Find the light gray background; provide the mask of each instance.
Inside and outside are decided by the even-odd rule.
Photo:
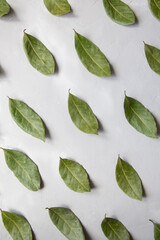
[[[142,102],[153,114],[160,124],[160,76],[153,72],[148,65],[145,57],[143,41],[154,46],[160,47],[160,22],[152,16],[147,4],[147,0],[125,0],[135,12],[138,20],[134,26],[125,27],[114,23],[106,14],[101,0],[70,0],[73,12],[65,16],[57,17],[50,14],[44,6],[43,1],[34,0],[7,0],[13,9],[11,14],[0,19],[0,64],[3,70],[0,75],[0,146],[23,151],[30,156],[38,166],[44,182],[44,188],[36,193],[29,191],[20,183],[6,166],[2,150],[0,154],[0,207],[4,210],[17,212],[25,216],[30,223],[35,233],[37,240],[64,240],[64,236],[51,224],[46,207],[66,206],[72,209],[82,222],[89,235],[88,240],[99,240],[106,239],[101,230],[100,225],[105,213],[109,216],[119,219],[127,228],[135,240],[153,240],[153,225],[147,220],[151,219],[160,223],[160,141],[149,138],[139,133],[128,124],[123,112],[124,90],[126,90],[128,95]],[[103,78],[97,77],[88,72],[81,63],[74,48],[74,35],[73,28],[78,32],[87,37],[100,47],[113,67],[115,73],[110,77]],[[14,122],[9,113],[7,96],[22,100],[30,106],[41,116],[50,132],[50,137],[44,143],[22,131]],[[58,65],[59,70],[55,75],[48,77],[41,74],[29,65],[23,50],[22,41],[23,31],[26,27],[28,32],[42,41],[53,54]],[[99,136],[88,135],[78,130],[72,122],[68,113],[67,102],[69,87],[72,93],[87,101],[102,124],[102,129]],[[59,156],[75,160],[83,165],[87,170],[94,185],[91,193],[78,194],[67,188],[61,179],[58,171],[59,161]],[[119,188],[115,179],[115,169],[118,153],[135,168],[141,177],[145,189],[146,195],[142,202],[130,199]],[[0,220],[0,239],[5,240],[11,239]]]

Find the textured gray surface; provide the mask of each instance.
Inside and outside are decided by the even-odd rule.
[[[34,194],[22,186],[6,166],[2,150],[0,154],[0,207],[5,210],[21,213],[28,219],[36,235],[36,240],[51,239],[61,240],[65,239],[52,224],[44,207],[66,206],[72,209],[82,222],[87,230],[91,240],[105,239],[101,230],[100,225],[105,213],[109,216],[118,218],[127,228],[133,236],[134,240],[153,240],[153,230],[152,225],[147,219],[151,219],[160,223],[160,140],[151,139],[139,133],[129,125],[125,118],[123,110],[124,90],[126,90],[128,95],[135,98],[144,104],[160,122],[160,76],[151,71],[145,58],[143,41],[160,48],[160,22],[152,16],[147,5],[147,1],[131,0],[124,1],[135,11],[139,22],[133,26],[125,27],[112,22],[106,14],[101,0],[69,0],[74,13],[59,17],[52,16],[45,8],[42,0],[25,0],[8,1],[13,9],[11,14],[0,19],[0,28],[1,32],[0,43],[0,64],[3,70],[0,76],[0,146],[23,151],[38,164],[40,172],[44,181],[44,189]],[[111,78],[99,78],[88,72],[81,63],[74,48],[74,35],[73,28],[99,46],[113,66],[115,73]],[[8,107],[8,100],[6,96],[22,100],[30,106],[42,117],[50,132],[50,136],[45,143],[28,135],[16,126],[10,115]],[[26,27],[28,32],[41,40],[53,54],[57,62],[59,70],[54,76],[46,77],[35,70],[28,62],[24,53],[22,45],[23,31]],[[67,100],[69,87],[73,93],[86,101],[91,107],[103,126],[99,136],[88,135],[78,130],[71,121],[67,108]],[[59,156],[75,160],[86,168],[95,187],[91,193],[81,194],[73,192],[65,186],[58,172]],[[141,202],[128,198],[119,188],[115,179],[115,170],[118,154],[132,165],[141,176],[147,197]],[[0,219],[0,239],[5,240],[10,239]]]

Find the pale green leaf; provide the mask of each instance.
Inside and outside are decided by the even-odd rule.
[[[75,47],[78,55],[80,59],[83,64],[88,70],[90,72],[98,76],[102,77],[111,75],[111,71],[109,63],[106,58],[105,56],[97,46],[92,42],[86,38],[75,31]]]
[[[69,13],[71,10],[71,8],[67,0],[44,0],[44,3],[49,12],[54,15],[61,15]]]
[[[130,25],[135,23],[135,16],[133,12],[129,6],[123,2],[119,0],[103,0],[104,7],[108,16],[114,21],[119,24],[124,25]]]
[[[45,75],[47,75],[54,74],[55,70],[55,62],[52,55],[49,50],[45,47],[43,43],[36,38],[24,32],[23,43],[24,50],[27,57],[31,65],[40,72]]]
[[[1,17],[9,13],[10,11],[10,7],[6,0],[0,0],[0,17]]]
[[[53,223],[58,229],[67,239],[72,240],[85,240],[85,238],[82,226],[80,222],[73,212],[66,208],[58,207],[56,208],[52,208],[48,209],[49,211],[49,215]]]
[[[159,20],[160,20],[160,0],[148,0],[149,6],[151,10],[151,11],[155,17]]]
[[[67,186],[72,190],[76,192],[82,193],[85,192],[90,192],[90,186],[87,172],[86,171],[81,165],[71,160],[65,159],[60,158],[59,171],[62,178]]]
[[[127,230],[123,224],[119,221],[115,219],[111,218],[105,218],[102,222],[101,227],[105,236],[110,240],[130,240],[130,236]]]
[[[14,213],[3,211],[1,211],[1,215],[2,217],[3,223],[6,229],[12,238],[14,240],[31,240],[33,239],[32,232],[30,225],[26,219],[22,216]]]
[[[145,52],[147,60],[149,65],[153,71],[160,75],[160,49],[157,48],[153,46],[146,44],[145,45]]]
[[[70,93],[69,92],[68,104],[68,108],[70,116],[74,124],[82,131],[89,134],[98,134],[98,122],[92,110],[87,103]]]
[[[130,197],[134,199],[140,200],[141,202],[142,198],[142,187],[141,180],[139,176],[133,167],[126,162],[124,161],[119,157],[118,158],[116,169],[116,179],[118,184],[122,191]]]
[[[154,223],[151,219],[150,221],[153,223],[154,227],[154,240],[160,240],[160,224],[158,224]]]
[[[138,131],[149,137],[154,138],[158,138],[157,133],[157,128],[155,120],[149,110],[144,107],[140,102],[130,97],[126,96],[125,95],[124,106],[125,115],[129,123]]]
[[[45,128],[42,120],[37,113],[26,104],[24,102],[17,100],[9,98],[9,107],[11,115],[14,120],[19,127],[29,134],[44,141],[45,141]]]
[[[40,189],[41,181],[41,180],[38,168],[36,165],[28,156],[21,152],[13,150],[7,149],[3,149],[6,163],[9,168],[23,185],[27,188],[32,191],[37,191]]]

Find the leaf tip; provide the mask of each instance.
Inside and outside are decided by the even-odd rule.
[[[24,29],[23,32],[24,34],[26,31],[26,29]]]
[[[68,89],[68,94],[70,94],[71,89]]]
[[[126,90],[124,90],[124,94],[126,97]]]

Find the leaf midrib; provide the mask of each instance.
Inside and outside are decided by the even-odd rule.
[[[115,234],[118,238],[120,240],[122,240],[114,229],[114,227],[113,229],[109,222],[108,221],[108,224],[111,229]]]
[[[151,55],[158,63],[159,64],[160,64],[160,60],[159,62],[158,59],[154,57],[154,56],[151,50],[150,51],[150,47],[147,46],[147,43],[146,46],[149,51]],[[158,50],[159,50],[159,49],[158,48]]]
[[[87,51],[80,40],[79,35],[77,32],[76,34],[83,49],[90,58],[95,64],[96,65],[106,74],[107,74],[101,66],[96,62],[95,61]],[[97,46],[96,45],[96,47],[97,47]],[[102,54],[103,54],[103,53],[102,52]],[[106,59],[106,61],[107,61],[107,60]]]
[[[64,162],[62,158],[61,160],[64,165],[68,170],[71,174],[83,188],[88,191],[88,189],[80,182],[69,168]]]
[[[7,153],[12,159],[14,159],[17,164],[21,167],[28,177],[32,183],[36,188],[38,190],[37,186],[33,183],[32,179],[28,173],[25,169],[16,159],[17,158],[15,158],[6,150],[4,150],[6,154]]]
[[[36,129],[36,131],[41,138],[41,131],[40,133],[36,127],[35,129],[35,126],[24,116],[16,106],[12,101],[12,99],[10,99],[10,101],[15,108],[22,116],[33,128],[35,131]],[[36,112],[35,114],[37,114]],[[32,109],[32,111],[33,111],[33,110]],[[40,120],[40,119],[39,118],[39,120]]]
[[[60,7],[60,4],[59,6],[56,0],[55,1],[55,3],[58,8],[62,11],[62,14],[65,14],[67,12],[65,10]]]
[[[153,0],[158,9],[160,10],[160,8],[156,2],[157,1]]]
[[[13,222],[13,225],[14,223],[17,228],[19,232],[22,237],[23,240],[25,240],[23,237],[23,236],[20,229],[16,223],[9,217],[3,212],[2,212],[5,216],[7,218],[12,222]]]
[[[131,106],[127,96],[126,95],[127,101],[128,99],[129,105],[130,107],[133,112],[140,120],[149,131],[153,136],[153,133],[143,121],[136,112]],[[148,110],[147,109],[147,111],[148,111]]]
[[[108,0],[109,3],[114,10],[120,14],[118,15],[120,15],[126,19],[126,20],[130,21],[131,20],[127,18],[120,12],[113,6],[115,5],[111,5],[113,4],[109,1],[111,0]],[[125,5],[126,5],[126,4],[125,3]],[[128,6],[127,5],[127,7],[128,7]]]
[[[78,234],[74,231],[73,230],[73,229],[64,218],[55,211],[53,210],[55,209],[49,209],[52,211],[61,219],[62,219],[67,226],[73,231],[76,236],[78,237],[80,237],[76,235]]]
[[[123,173],[130,187],[138,199],[139,199],[139,197],[135,191],[132,187],[129,181],[123,168],[123,166],[121,160],[119,158],[119,160],[121,167]]]
[[[71,99],[77,110],[79,114],[84,121],[88,126],[90,130],[98,130],[93,128],[89,125],[88,121],[83,117],[83,116],[77,106],[73,99],[72,95],[71,98]]]

